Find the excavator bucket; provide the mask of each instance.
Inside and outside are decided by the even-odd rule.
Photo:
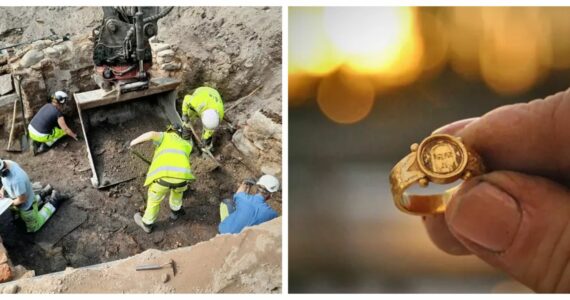
[[[75,99],[85,141],[89,161],[92,172],[91,182],[95,188],[104,188],[144,176],[148,168],[148,164],[130,153],[128,147],[131,140],[148,131],[162,131],[170,124],[181,124],[182,120],[176,110],[176,89],[181,81],[171,78],[152,78],[147,89],[120,94],[115,91],[108,92],[102,89],[73,94]],[[144,143],[137,147],[137,152],[151,160],[154,147],[149,143]]]

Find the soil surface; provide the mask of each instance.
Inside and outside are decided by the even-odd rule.
[[[124,144],[148,130],[163,130],[162,126],[157,128],[145,118],[117,124],[89,128],[88,138],[103,143],[90,145],[95,152],[105,156],[105,169],[114,170],[122,175],[129,174],[136,176],[133,180],[103,189],[95,189],[89,181],[92,175],[84,140],[76,141],[66,137],[60,141],[48,152],[35,156],[30,153],[10,153],[0,149],[0,157],[18,162],[28,174],[33,182],[49,184],[71,198],[55,214],[68,210],[78,210],[87,212],[86,220],[70,232],[58,232],[59,228],[69,231],[69,226],[63,226],[64,220],[49,222],[42,229],[49,228],[63,237],[51,247],[41,247],[34,234],[28,234],[12,222],[9,212],[0,216],[0,232],[13,264],[35,270],[37,275],[63,270],[67,267],[80,267],[125,258],[152,248],[166,250],[192,245],[216,236],[219,222],[219,204],[222,198],[231,197],[242,180],[256,175],[230,141],[231,133],[221,130],[215,145],[215,155],[222,163],[223,167],[212,170],[212,163],[209,158],[193,152],[192,157],[193,172],[197,179],[185,194],[183,207],[187,213],[175,222],[169,219],[168,201],[164,201],[154,230],[151,234],[147,234],[134,223],[133,216],[137,211],[144,211],[147,190],[143,186],[146,170],[140,171],[144,163],[138,158],[128,154]],[[281,193],[277,193],[268,203],[281,214]],[[80,132],[79,119],[68,120],[75,132]],[[151,157],[152,147],[149,141],[140,151]],[[117,137],[110,132],[121,132]],[[123,157],[114,162],[114,157]],[[104,135],[108,139],[97,139]],[[0,140],[4,146],[6,141]]]
[[[263,224],[245,229],[242,233],[218,235],[213,239],[193,246],[167,251],[149,250],[127,259],[81,269],[69,268],[62,272],[0,284],[0,293],[134,293],[281,293],[282,287],[281,264],[282,257],[281,218],[277,218]],[[137,266],[152,264],[167,264],[171,260],[174,266],[167,265],[157,270],[136,271]]]

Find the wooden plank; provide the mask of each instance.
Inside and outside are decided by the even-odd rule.
[[[95,90],[81,93],[75,93],[75,99],[77,104],[81,109],[85,110],[101,106],[122,102],[165,92],[176,89],[181,82],[179,80],[171,78],[151,78],[150,87],[144,90],[129,92],[121,95],[117,101],[116,93],[109,93],[102,89]]]

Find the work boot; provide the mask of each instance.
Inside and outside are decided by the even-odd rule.
[[[175,221],[181,216],[185,215],[185,212],[183,208],[182,208],[177,211],[175,211],[171,209],[170,212],[170,219]]]
[[[32,154],[35,156],[37,154],[37,150],[39,145],[38,146],[38,142],[34,141],[32,141],[31,144]]]
[[[36,154],[39,154],[45,152],[49,150],[49,147],[44,143],[40,143],[40,144],[36,152]]]
[[[146,225],[142,220],[142,216],[137,211],[134,216],[135,223],[140,227],[148,234],[152,232],[152,225]]]
[[[52,204],[56,210],[60,207],[62,203],[65,199],[62,195],[55,190],[53,190],[48,201],[48,202]]]
[[[53,189],[51,185],[49,184],[46,185],[46,186],[42,188],[39,192],[40,197],[43,199],[47,197],[52,194]]]

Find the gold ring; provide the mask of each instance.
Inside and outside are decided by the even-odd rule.
[[[439,184],[446,184],[454,182],[459,179],[465,179],[485,173],[485,167],[479,155],[463,144],[461,138],[445,134],[434,134],[424,139],[420,144],[414,143],[411,147],[412,152],[397,163],[390,173],[390,181],[395,204],[401,211],[415,215],[430,215],[444,212],[448,203],[458,186],[448,190],[441,194],[431,195],[410,195],[404,191],[417,182],[421,187],[425,187],[431,182]]]

